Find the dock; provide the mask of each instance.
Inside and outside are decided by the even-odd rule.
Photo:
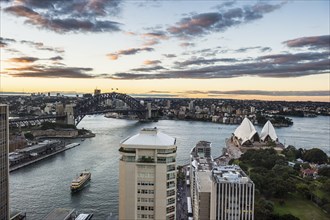
[[[79,143],[72,143],[65,146],[65,147],[59,150],[43,156],[39,157],[34,160],[23,163],[12,167],[10,167],[9,172],[11,172],[19,169],[32,164],[45,159],[52,156],[62,152],[70,149],[80,145]]]

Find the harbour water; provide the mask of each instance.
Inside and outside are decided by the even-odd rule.
[[[10,174],[10,201],[11,209],[26,212],[28,220],[34,220],[41,219],[54,208],[74,208],[79,212],[94,213],[94,218],[99,220],[118,215],[118,166],[119,154],[118,150],[120,141],[128,136],[135,134],[143,127],[157,127],[166,134],[177,138],[177,165],[189,163],[189,153],[192,147],[200,140],[206,140],[212,142],[212,156],[219,156],[226,140],[236,129],[237,125],[227,125],[204,122],[178,121],[167,120],[149,123],[139,123],[135,121],[112,119],[100,116],[86,116],[78,127],[92,130],[96,137],[83,140],[72,140],[72,142],[81,142],[80,146],[56,155],[52,157],[16,171]],[[291,144],[297,147],[307,148],[318,147],[330,155],[330,117],[319,116],[315,118],[293,118],[294,126],[275,129],[281,142],[287,145]],[[79,173],[86,169],[92,173],[92,179],[89,185],[78,193],[71,194],[70,185],[73,178]],[[259,133],[262,128],[256,127]]]

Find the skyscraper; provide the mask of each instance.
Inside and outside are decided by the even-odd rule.
[[[8,105],[6,105],[0,104],[0,219],[3,220],[8,220],[10,216],[9,209],[9,169],[8,155],[9,149],[9,120],[8,122],[9,109]]]
[[[119,164],[119,219],[164,219],[172,220],[176,219],[176,139],[161,132],[156,128],[149,129],[145,128],[135,135],[124,140],[120,145],[120,152],[121,156]]]
[[[229,220],[254,220],[254,193],[255,189],[254,184],[248,176],[236,165],[218,165],[211,156],[211,142],[201,141],[191,150],[191,167],[190,171],[191,185],[191,194],[193,214],[193,219],[197,220],[204,219]]]

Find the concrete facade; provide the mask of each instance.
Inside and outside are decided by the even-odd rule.
[[[119,149],[121,156],[119,163],[119,219],[165,219],[172,220],[176,219],[176,139],[166,135],[158,131],[156,127],[152,129],[142,129],[139,134],[135,135],[124,140],[121,144]]]
[[[3,220],[7,220],[10,218],[9,201],[9,160],[8,162],[9,146],[9,106],[0,104],[0,219]]]
[[[206,141],[200,141],[191,151],[190,173],[191,193],[193,217],[194,220],[206,220],[210,219],[221,220],[254,220],[254,184],[248,176],[236,165],[220,165],[215,162],[211,156],[211,143]]]

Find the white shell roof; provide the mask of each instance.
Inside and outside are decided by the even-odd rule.
[[[158,130],[157,128],[153,128],[149,129],[150,128],[144,128],[137,134],[128,138],[123,141],[122,140],[121,146],[135,146],[133,147],[140,146],[148,147],[162,146],[166,147],[175,145],[176,140],[172,137],[159,131]]]
[[[251,121],[247,118],[244,118],[244,119],[239,127],[237,127],[234,133],[235,136],[240,140],[242,144],[249,140],[253,139],[252,138],[257,132]]]
[[[261,132],[260,137],[261,135],[261,140],[264,141],[268,135],[273,141],[276,141],[278,138],[274,128],[271,122],[268,120],[264,126]]]

